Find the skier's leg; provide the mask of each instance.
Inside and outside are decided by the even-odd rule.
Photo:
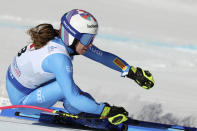
[[[80,110],[75,108],[72,104],[73,103],[70,103],[67,99],[63,99],[64,105],[64,107],[69,113],[74,114],[79,114],[80,112],[84,112]],[[84,96],[88,98],[90,100],[95,102],[96,104],[96,102],[92,96],[88,93],[83,91],[75,84],[75,91],[78,92],[79,92],[79,94]],[[101,103],[97,103],[100,107],[102,110],[104,108],[105,104]],[[98,110],[95,110],[94,114],[100,115],[100,112],[102,111]],[[84,102],[84,103],[87,101],[82,101],[82,102],[78,104],[82,104],[79,106],[84,106],[83,103]],[[76,96],[72,96],[70,97],[75,97]],[[71,99],[73,98],[69,98]],[[89,106],[91,106],[90,104]],[[87,108],[89,108],[88,106]],[[88,113],[90,113],[89,111]]]
[[[62,90],[57,82],[57,81],[52,82],[33,91],[28,94],[23,92],[24,91],[18,90],[18,88],[14,85],[12,83],[7,77],[6,84],[6,85],[10,100],[13,105],[32,105],[41,107],[48,108],[55,104],[57,101],[62,100],[64,101],[64,106],[65,108],[69,113],[76,114],[80,113],[81,111],[73,107],[71,103],[69,103],[62,91]],[[77,85],[75,85],[75,91],[78,92],[77,94],[83,95],[90,99],[94,101],[94,100],[91,96],[91,95],[85,92],[81,91]],[[36,114],[34,113],[38,113],[41,111],[36,110],[24,109],[17,109],[21,112],[26,113]],[[68,98],[71,99],[73,99],[71,98],[76,96],[72,95]],[[97,111],[99,112],[94,112],[98,114],[101,111]],[[82,104],[81,106],[83,106]]]
[[[8,74],[7,73],[6,82],[6,86],[10,101],[13,105],[30,105],[37,106],[41,107],[48,108],[55,104],[58,100],[63,99],[63,95],[61,89],[56,81],[50,83],[46,85],[34,90],[30,90],[27,88],[23,87],[22,89],[18,88],[19,84],[12,84],[14,83],[10,81]],[[21,108],[17,110],[26,114],[36,114],[42,112],[37,110]],[[24,91],[25,90],[27,91]],[[30,92],[27,92],[28,91]]]
[[[64,104],[63,104],[65,109],[70,113],[73,114],[77,114],[81,113],[81,111],[73,107],[71,103],[66,99],[63,99]],[[80,95],[83,95],[87,97],[93,101],[95,101],[93,97],[88,93],[83,91],[75,84],[76,90],[78,90],[79,93],[80,91]],[[95,114],[100,114],[96,112],[95,112]]]
[[[26,105],[31,105],[45,108],[49,108],[55,104],[55,103],[61,99],[63,99],[63,94],[61,90],[61,89],[56,81],[52,82],[35,90],[28,95],[24,98],[21,104]],[[34,110],[30,112],[33,114],[38,113],[40,113],[40,111],[36,110]],[[25,113],[29,113],[29,109],[25,109],[21,110],[21,111]]]
[[[20,91],[8,80],[7,79],[6,84],[7,89],[10,99],[11,103],[15,105],[22,105],[20,104],[27,105],[31,105],[43,107],[48,108],[55,104],[57,101],[62,100],[64,101],[64,106],[65,108],[69,113],[76,114],[80,113],[80,111],[73,107],[64,97],[62,93],[61,89],[56,81],[53,82],[49,84],[35,90],[28,95]],[[110,129],[111,127],[116,128],[118,127],[110,124],[106,119],[105,121],[99,120],[89,120],[81,119],[77,119],[75,120],[72,121],[74,122],[82,125],[86,125],[93,128],[106,129]],[[33,109],[20,109],[17,111],[27,114],[37,114],[41,112]],[[78,89],[81,93],[82,94],[93,100],[94,100],[91,95],[87,93],[82,91],[78,88]]]
[[[24,93],[20,91],[12,84],[8,78],[8,75],[6,78],[6,87],[10,102],[12,103],[10,104],[16,105],[20,105],[22,102],[24,98],[27,94]]]

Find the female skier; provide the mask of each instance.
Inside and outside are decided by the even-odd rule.
[[[89,13],[83,10],[75,9],[64,14],[61,19],[60,30],[55,30],[51,24],[41,24],[28,30],[28,33],[31,37],[32,43],[26,46],[18,52],[8,69],[8,72],[6,78],[6,87],[10,100],[13,105],[30,105],[48,108],[52,106],[58,101],[63,101],[63,106],[69,113],[78,114],[84,112],[100,115],[102,117],[115,118],[120,114],[128,116],[127,112],[123,107],[111,106],[105,103],[97,103],[90,94],[82,91],[75,83],[73,79],[73,73],[72,58],[77,55],[82,55],[122,73],[122,77],[126,76],[132,79],[143,88],[148,89],[154,86],[154,81],[150,71],[145,71],[142,69],[131,66],[119,57],[113,54],[98,49],[93,43],[93,41],[97,33],[98,27],[97,20]],[[18,111],[28,114],[34,114],[39,113],[38,111],[26,109],[21,109]],[[95,51],[99,51],[100,53],[95,53]]]

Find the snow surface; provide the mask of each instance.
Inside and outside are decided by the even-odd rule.
[[[1,131],[13,131],[13,128],[16,131],[29,131],[33,130],[42,131],[44,130],[49,131],[71,131],[69,130],[76,131],[85,131],[90,130],[89,128],[81,127],[76,127],[76,130],[74,126],[69,126],[59,125],[43,123],[38,122],[34,121],[26,120],[17,119],[17,120],[12,118],[0,117],[1,128],[0,126]]]
[[[5,76],[7,68],[17,51],[26,45],[30,40],[26,33],[28,28],[44,22],[52,23],[58,29],[61,16],[66,12],[74,8],[78,8],[86,10],[94,14],[99,22],[99,34],[95,40],[95,45],[102,49],[115,54],[127,61],[130,65],[142,67],[151,71],[155,80],[155,87],[149,90],[144,90],[131,80],[125,78],[121,78],[119,73],[86,58],[82,56],[76,56],[73,62],[74,66],[74,79],[81,89],[92,94],[98,102],[102,101],[117,105],[123,106],[129,111],[131,116],[137,119],[165,123],[193,126],[197,127],[197,94],[196,82],[197,74],[197,36],[197,1],[193,0],[130,0],[85,0],[81,1],[77,0],[68,1],[62,0],[55,1],[39,0],[22,0],[18,1],[8,0],[1,0],[0,9],[0,38],[1,42],[0,69],[0,101],[2,105],[7,105],[7,94],[5,88]],[[0,118],[0,130],[4,129],[11,130],[12,125],[17,128],[24,128],[23,130],[33,127],[40,131],[43,130],[52,130],[54,129],[28,124],[22,125],[15,120],[11,122],[5,122],[5,118]],[[53,130],[62,130],[58,128]]]

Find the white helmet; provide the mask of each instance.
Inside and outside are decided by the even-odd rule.
[[[76,38],[78,40],[85,46],[87,46],[91,43],[92,43],[95,36],[97,34],[98,26],[97,20],[89,13],[83,10],[75,9],[64,14],[61,19],[60,34],[61,38],[63,41],[67,46],[71,46]]]

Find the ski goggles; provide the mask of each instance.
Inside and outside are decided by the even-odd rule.
[[[82,45],[87,46],[92,43],[96,35],[97,34],[93,34],[81,33],[72,27],[66,18],[67,17],[63,17],[61,20],[61,23],[66,31],[71,34],[71,35],[79,40],[81,44],[84,44]]]
[[[80,44],[81,43],[85,46],[86,46],[90,45],[93,41],[95,37],[95,35],[93,34],[82,34],[81,38],[78,40],[80,40]]]

